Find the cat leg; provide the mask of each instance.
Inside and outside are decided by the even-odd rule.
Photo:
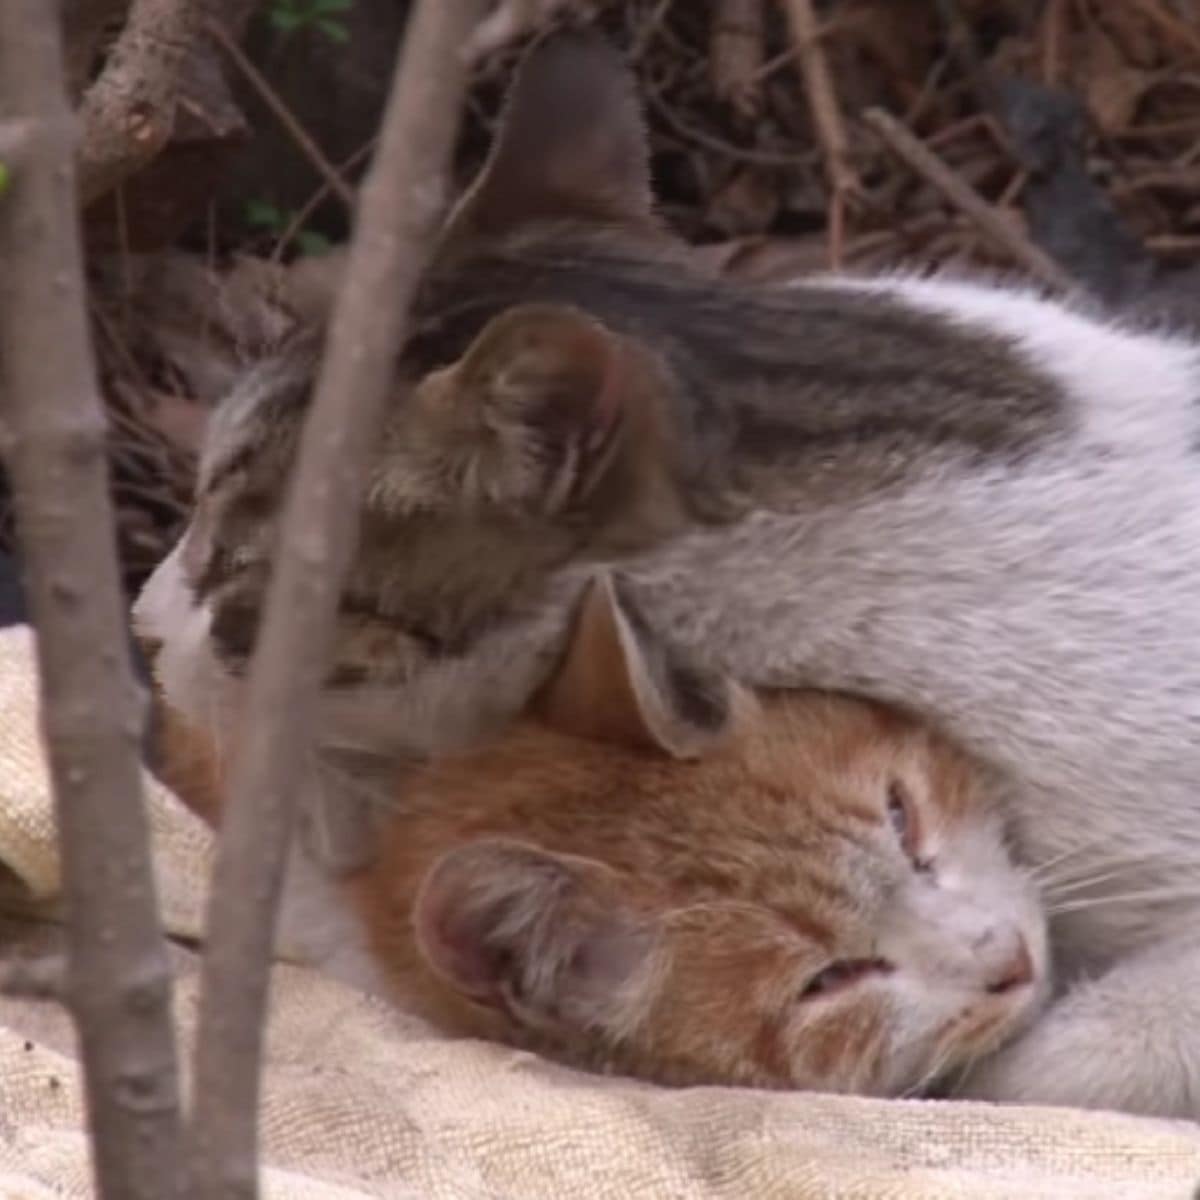
[[[979,1063],[953,1092],[954,1097],[1029,1104],[1051,1104],[1119,1110],[1164,1117],[1200,1119],[1200,932],[1156,944],[1119,962],[1101,976],[1073,984],[1024,1035]]]

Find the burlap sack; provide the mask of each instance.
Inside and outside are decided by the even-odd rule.
[[[1191,1199],[1200,1183],[1200,1127],[1065,1110],[862,1099],[718,1089],[668,1090],[570,1072],[499,1047],[440,1039],[425,1027],[301,967],[275,967],[264,1112],[267,1194],[275,1200],[347,1200],[372,1197],[472,1200],[482,1197],[701,1200],[787,1197],[880,1200]],[[0,1195],[27,1198],[88,1196],[89,1179],[71,1032],[62,1014],[49,1004],[0,999]],[[30,633],[22,629],[0,632],[0,857],[37,901],[52,900],[59,884],[50,803],[38,742]],[[171,930],[192,936],[197,931],[210,848],[207,833],[171,795],[148,779],[161,894]],[[195,1013],[194,960],[180,949],[177,1018],[186,1052]],[[46,943],[55,930],[28,917],[0,924],[5,942]]]

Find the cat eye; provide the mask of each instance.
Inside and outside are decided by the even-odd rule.
[[[904,851],[912,861],[915,868],[920,871],[928,871],[932,864],[919,856],[920,831],[915,806],[909,793],[901,782],[894,780],[888,786],[887,810],[889,820]]]
[[[878,958],[838,960],[812,976],[796,998],[803,1001],[820,996],[826,996],[851,986],[868,976],[888,973],[893,968],[886,960]]]

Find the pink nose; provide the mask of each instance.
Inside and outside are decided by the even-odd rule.
[[[998,968],[993,979],[987,985],[986,990],[992,994],[1003,994],[1031,983],[1034,977],[1034,965],[1024,938],[1018,936],[1016,950],[1005,963]]]

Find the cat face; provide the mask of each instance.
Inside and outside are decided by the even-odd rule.
[[[588,595],[565,664],[531,719],[485,751],[437,765],[405,785],[405,806],[365,894],[365,913],[379,953],[405,995],[447,1027],[536,1047],[575,1063],[671,1083],[730,1083],[888,1094],[915,1090],[994,1048],[1034,1014],[1047,989],[1046,929],[1033,887],[1010,859],[981,774],[957,750],[903,716],[853,699],[805,692],[753,698],[689,670],[650,640],[628,600],[605,582]]]

